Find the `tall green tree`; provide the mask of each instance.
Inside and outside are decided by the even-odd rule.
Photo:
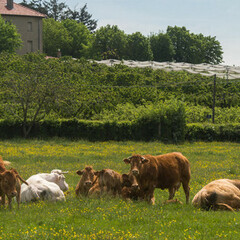
[[[108,25],[104,27],[102,27],[95,32],[92,47],[92,55],[93,57],[102,59],[105,58],[109,58],[122,59],[125,55],[127,41],[127,37],[126,34],[115,25],[111,26],[112,25]]]
[[[66,54],[73,57],[78,58],[83,57],[87,57],[88,52],[91,42],[91,37],[92,37],[89,30],[88,29],[85,25],[81,23],[77,23],[76,21],[68,19],[67,19],[63,21],[62,22],[63,27],[67,30],[69,35],[71,39],[69,52]]]
[[[153,60],[156,61],[161,62],[168,61],[172,61],[174,56],[174,48],[170,38],[167,34],[161,33],[157,33],[159,34],[151,34],[149,38],[150,40],[151,49],[153,54]]]
[[[19,33],[17,31],[16,26],[9,22],[4,20],[0,14],[0,53],[4,51],[9,52],[14,52],[18,49],[19,49],[22,43],[21,37]]]
[[[47,10],[47,13],[48,17],[52,18],[56,20],[60,20],[65,18],[65,11],[67,10],[67,6],[64,2],[60,2],[57,0],[51,0],[48,2],[45,1],[44,4]]]
[[[77,21],[78,23],[82,23],[88,28],[90,32],[94,32],[97,27],[97,20],[93,19],[91,14],[87,11],[87,4],[86,4],[78,11],[77,9],[71,10],[69,7],[66,13],[66,18],[72,19]]]
[[[72,49],[72,42],[73,40],[69,33],[69,31],[65,28],[61,22],[56,21],[52,18],[48,18],[50,19],[43,19],[43,52],[50,56],[57,56],[57,52],[59,48],[60,49],[62,53],[62,55],[69,55]]]
[[[152,60],[153,57],[151,48],[150,43],[148,38],[143,35],[139,32],[137,32],[127,36],[126,52],[126,56],[128,59],[137,60],[141,61]]]
[[[195,63],[195,64],[199,63],[203,63],[218,64],[222,62],[222,48],[219,41],[216,40],[216,37],[207,36],[206,38],[203,34],[199,34],[199,35],[191,33],[184,27],[170,27],[170,25],[167,29],[167,34],[170,38],[173,44],[175,54],[174,55],[174,60],[178,62],[184,62]]]
[[[189,31],[184,27],[176,27],[178,26],[172,27],[168,26],[167,30],[167,34],[168,34],[172,42],[174,49],[175,52],[174,59],[177,62],[190,62],[189,59],[189,53],[190,49],[191,37]]]

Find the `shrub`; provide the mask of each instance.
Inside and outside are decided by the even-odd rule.
[[[209,124],[194,123],[190,124],[187,124],[187,129],[185,139],[191,141],[201,140],[202,141],[234,141],[239,142],[240,140],[240,125],[239,123],[231,124]]]

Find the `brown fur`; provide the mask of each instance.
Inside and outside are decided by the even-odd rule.
[[[99,181],[99,186],[102,193],[104,190],[104,186],[106,189],[107,193],[112,194],[115,196],[118,194],[121,195],[122,185],[123,180],[122,179],[122,175],[119,173],[111,169],[106,169],[96,172],[97,177],[98,175]]]
[[[95,172],[92,167],[93,166],[86,166],[82,171],[78,170],[76,173],[81,176],[81,178],[76,187],[75,192],[77,196],[87,196],[89,192],[90,189],[92,188],[96,181],[96,177]]]
[[[164,201],[164,204],[181,204],[182,206],[183,203],[177,199],[170,199],[172,200],[168,200]]]
[[[169,189],[169,200],[173,199],[175,193],[179,188],[182,183],[186,198],[186,203],[190,202],[189,201],[189,183],[191,174],[189,160],[180,153],[174,152],[170,153],[156,156],[148,155],[134,155],[124,160],[124,162],[131,165],[131,173],[135,175],[140,189],[144,194],[144,198],[152,204],[155,204],[154,191],[155,188],[165,189]]]
[[[141,192],[139,187],[137,181],[136,177],[130,172],[129,174],[123,174],[122,177],[123,182],[122,183],[122,187],[121,194],[123,199],[128,200],[139,200],[143,199],[143,193]]]
[[[192,201],[192,203],[195,207],[199,207],[206,210],[226,210],[235,211],[232,209],[240,209],[240,180],[220,179],[211,182],[202,188],[194,197]]]
[[[28,183],[23,179],[21,177],[15,169],[13,169],[7,170],[5,167],[5,162],[7,166],[10,163],[6,161],[3,161],[2,157],[0,155],[0,191],[1,203],[4,207],[5,203],[5,195],[6,197],[7,195],[9,208],[11,208],[11,206],[12,198],[16,196],[18,205],[18,209],[20,204],[20,199],[21,185],[20,180],[26,184],[28,185]]]

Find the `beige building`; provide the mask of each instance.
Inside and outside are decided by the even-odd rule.
[[[17,27],[18,31],[21,35],[22,40],[24,45],[16,53],[21,54],[38,51],[42,52],[43,50],[42,30],[43,26],[42,19],[47,16],[38,12],[23,6],[19,4],[14,3],[13,0],[0,0],[0,14],[6,21],[10,21]]]

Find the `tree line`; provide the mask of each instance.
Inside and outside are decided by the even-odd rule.
[[[56,56],[59,48],[61,51],[62,56],[70,56],[76,58],[94,59],[98,60],[105,59],[125,59],[143,61],[151,60],[160,62],[169,61],[195,63],[193,64],[204,63],[217,64],[222,62],[222,47],[219,41],[214,37],[191,33],[186,27],[168,26],[165,32],[152,33],[148,36],[144,36],[142,33],[138,32],[127,34],[116,25],[109,25],[103,26],[97,29],[97,20],[93,19],[91,14],[87,10],[87,3],[81,9],[70,9],[65,3],[54,0],[45,1],[41,0],[32,0],[28,2],[25,0],[20,4],[31,8],[47,15],[47,18],[43,20],[43,47],[45,55]]]

